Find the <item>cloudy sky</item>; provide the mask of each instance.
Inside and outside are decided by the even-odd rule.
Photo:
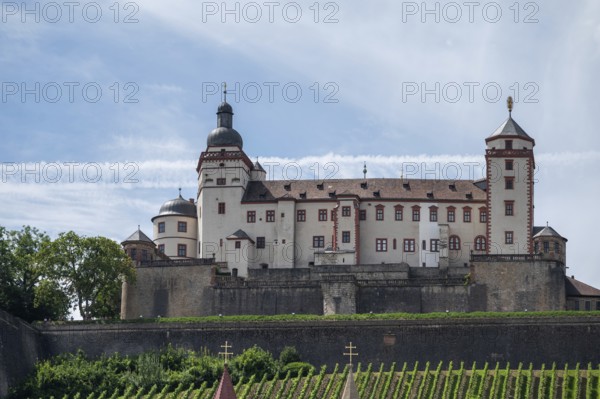
[[[123,240],[138,227],[151,234],[151,219],[165,200],[176,197],[180,186],[185,197],[195,197],[195,165],[210,130],[215,126],[222,82],[227,82],[235,114],[234,125],[243,136],[245,152],[271,169],[271,178],[359,177],[366,161],[370,177],[398,177],[402,173],[416,177],[466,178],[481,177],[485,140],[507,117],[506,96],[515,97],[514,119],[536,140],[535,224],[549,224],[568,239],[568,272],[600,288],[600,267],[592,253],[600,219],[597,206],[600,189],[600,111],[600,1],[580,0],[576,6],[556,0],[540,2],[402,2],[393,0],[326,2],[222,2],[175,1],[111,2],[2,2],[0,13],[0,130],[2,137],[0,148],[0,225],[15,229],[29,223],[53,235],[69,230]]]

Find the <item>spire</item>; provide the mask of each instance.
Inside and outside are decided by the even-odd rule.
[[[366,162],[364,162],[363,171],[364,178],[366,181],[367,169]]]
[[[181,194],[182,188],[180,187],[178,188],[179,192],[179,197],[183,198],[182,197]]]
[[[219,383],[217,390],[213,399],[237,399],[237,397],[233,385],[230,375],[228,371],[227,365],[225,365],[224,370]]]
[[[509,96],[507,99],[507,106],[509,113],[509,117],[511,117],[511,115],[513,108],[513,100],[512,96]]]
[[[353,351],[353,350],[358,348],[350,342],[349,344],[344,347],[349,351],[343,353],[344,356],[348,356],[349,360],[348,366],[350,369],[345,383],[344,390],[342,395],[342,399],[360,399],[353,375],[353,365],[352,360],[354,356],[358,356],[358,353]]]
[[[227,103],[227,86],[225,82],[223,82],[223,97],[224,101],[219,105],[217,113],[217,128],[219,127],[232,128],[233,111],[231,105]]]
[[[360,399],[359,395],[354,379],[352,370],[352,366],[350,364],[350,370],[347,377],[344,388],[342,396],[342,399]]]

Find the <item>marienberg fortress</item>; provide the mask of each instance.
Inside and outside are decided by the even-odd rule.
[[[138,266],[135,284],[123,284],[121,318],[251,314],[332,314],[406,312],[535,311],[572,309],[600,310],[600,291],[566,275],[566,239],[551,227],[534,225],[534,139],[511,117],[512,101],[509,97],[509,117],[485,139],[486,175],[481,180],[453,180],[390,178],[368,178],[365,169],[363,179],[300,180],[268,180],[266,170],[244,152],[242,135],[233,128],[233,108],[225,101],[217,109],[217,127],[208,135],[206,147],[196,165],[198,184],[196,199],[175,198],[164,203],[153,219],[153,239],[138,229],[122,243],[125,250]]]

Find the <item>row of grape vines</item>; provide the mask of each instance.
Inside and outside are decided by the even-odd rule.
[[[575,364],[574,368],[568,365],[560,369],[554,364],[549,367],[545,365],[535,371],[532,365],[518,364],[516,369],[509,364],[502,367],[497,363],[479,365],[475,363],[468,367],[463,363],[426,363],[421,366],[418,362],[412,365],[405,364],[400,368],[394,363],[387,368],[383,363],[377,367],[370,363],[365,367],[358,364],[354,373],[354,379],[361,399],[408,399],[511,398],[521,399],[536,398],[565,399],[600,399],[600,366]],[[281,377],[241,380],[237,382],[235,389],[238,399],[340,399],[350,371],[349,367],[336,365],[329,373],[326,367],[292,376],[290,372]],[[57,399],[213,399],[218,384],[211,386],[203,383],[186,386],[166,387],[160,390],[155,386],[145,389],[137,389],[132,386],[123,391],[93,393],[87,396],[77,395]]]

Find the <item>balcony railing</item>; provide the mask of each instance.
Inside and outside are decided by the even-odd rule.
[[[533,254],[471,254],[471,262],[525,262],[538,261],[545,260],[543,256],[539,254],[531,255]]]
[[[214,258],[192,258],[190,259],[179,259],[165,260],[143,261],[140,262],[139,267],[170,267],[191,266],[214,265],[218,265]]]

